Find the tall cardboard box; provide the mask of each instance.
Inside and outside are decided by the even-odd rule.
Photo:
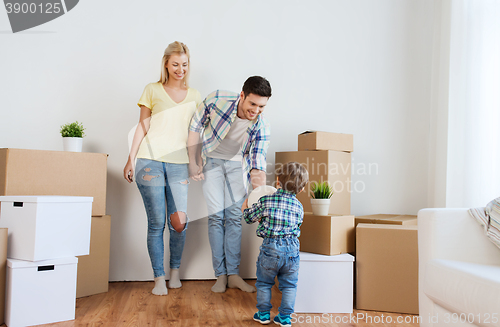
[[[329,214],[336,215],[350,215],[351,197],[351,154],[346,152],[326,150],[324,151],[304,151],[282,152],[276,152],[275,159],[276,170],[279,170],[281,166],[291,161],[299,162],[308,170],[309,176],[309,182],[304,192],[298,193],[297,198],[303,205],[305,212],[312,212],[310,200],[310,183],[327,181],[333,187],[334,193],[331,199]]]
[[[76,297],[78,298],[106,292],[108,291],[109,277],[110,240],[111,217],[108,215],[103,216],[92,216],[90,244],[90,254],[85,256],[78,256],[78,265],[77,284]]]
[[[98,216],[106,214],[107,155],[96,153],[85,153],[58,151],[30,150],[3,148],[0,151],[0,195],[49,195],[82,196],[93,197],[92,215]]]
[[[5,321],[4,317],[5,302],[6,282],[7,260],[7,252],[8,232],[7,228],[0,228],[0,324],[3,324]]]
[[[337,254],[353,252],[355,248],[354,237],[355,239],[354,216],[350,215],[338,216],[316,216],[309,213],[305,213],[301,229],[301,233],[299,238],[301,251],[306,252],[325,255],[337,255]]]
[[[355,221],[356,226],[360,223],[385,224],[404,225],[417,225],[417,215],[408,215],[386,214],[374,214],[376,215],[356,216]]]
[[[414,314],[418,314],[418,260],[417,225],[363,224],[358,224],[356,228],[356,273],[357,277],[356,300],[356,308],[362,310],[370,310]]]
[[[351,134],[334,133],[330,132],[312,131],[307,131],[298,135],[298,150],[301,151],[324,150],[329,150],[349,152],[353,152],[353,135]]]

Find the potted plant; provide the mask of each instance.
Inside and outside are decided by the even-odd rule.
[[[323,216],[328,215],[329,211],[330,203],[330,199],[333,194],[333,189],[327,181],[319,183],[315,182],[311,183],[311,202],[312,210],[314,215]]]
[[[82,140],[85,135],[84,131],[85,129],[82,124],[77,121],[75,122],[66,124],[61,126],[60,132],[63,139],[63,147],[64,151],[78,152],[82,152]]]

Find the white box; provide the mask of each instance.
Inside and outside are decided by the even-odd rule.
[[[51,323],[75,319],[77,268],[78,259],[74,257],[34,262],[11,259],[7,260],[6,302],[5,319],[7,327],[27,326]]]
[[[37,261],[85,255],[89,254],[91,226],[92,197],[62,196],[0,196],[1,207],[0,214],[0,227],[8,229],[9,236],[8,245],[8,257],[14,259]]]
[[[300,252],[300,260],[299,277],[294,311],[298,313],[353,313],[353,268],[354,256],[347,254],[343,254],[331,256]]]

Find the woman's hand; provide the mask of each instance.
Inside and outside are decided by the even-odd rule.
[[[134,182],[133,181],[134,169],[132,162],[129,157],[126,165],[124,169],[124,178],[130,183]]]
[[[195,163],[191,163],[190,161],[189,166],[189,174],[192,180],[197,181],[205,180],[204,179],[203,168],[202,166]]]

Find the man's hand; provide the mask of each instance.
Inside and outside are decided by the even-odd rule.
[[[256,169],[252,169],[250,172],[251,183],[253,188],[254,189],[256,189],[258,187],[266,184],[266,173],[263,171]]]
[[[244,202],[241,208],[242,214],[244,211],[244,210],[248,208],[248,197]]]
[[[191,179],[195,181],[199,181],[204,180],[203,168],[202,166],[195,163],[189,163],[189,175]]]

